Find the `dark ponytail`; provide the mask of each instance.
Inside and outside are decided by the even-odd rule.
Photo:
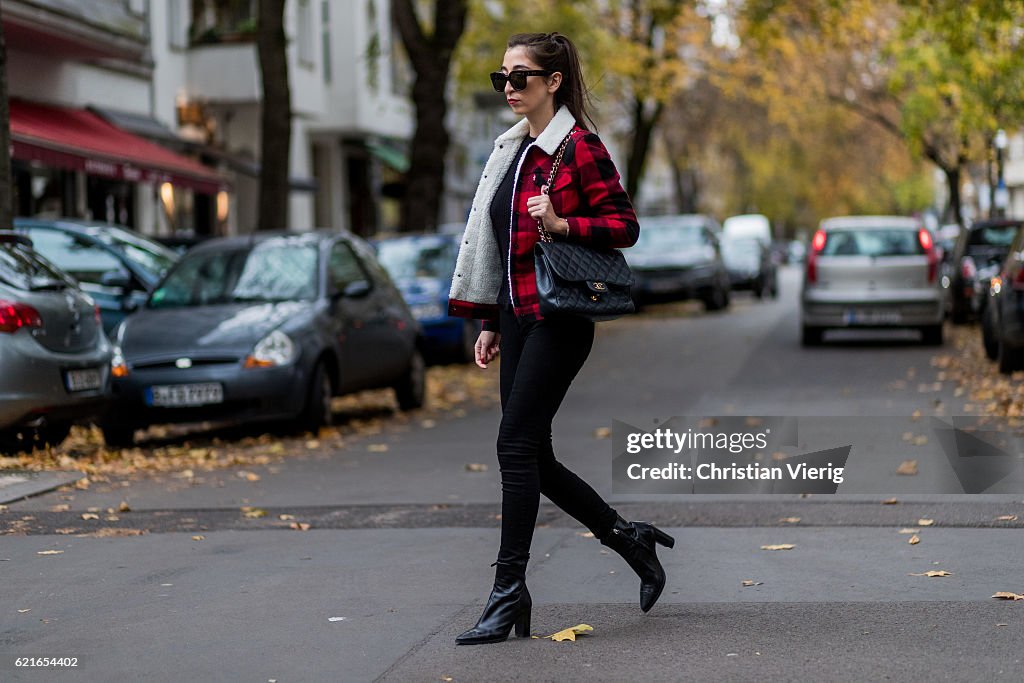
[[[578,123],[587,130],[595,130],[596,126],[589,112],[592,105],[590,95],[585,83],[577,49],[568,37],[561,33],[526,33],[516,34],[510,37],[507,45],[509,49],[520,46],[525,47],[531,59],[543,69],[560,72],[563,80],[555,94],[555,110],[561,105],[565,105]]]

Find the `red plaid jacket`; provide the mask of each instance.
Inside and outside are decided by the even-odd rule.
[[[502,163],[506,157],[513,159],[528,128],[520,124],[496,140],[495,152],[485,168],[462,243],[449,302],[449,315],[484,319],[483,329],[497,330],[497,296],[501,283],[494,271],[509,279],[511,299],[517,318],[531,320],[541,319],[536,284],[533,249],[539,238],[536,221],[527,210],[527,199],[540,194],[540,185],[547,183],[557,147],[570,130],[571,139],[549,193],[555,214],[568,221],[568,236],[552,235],[555,240],[573,241],[601,248],[625,248],[633,245],[639,236],[639,227],[633,207],[621,184],[619,175],[606,149],[598,136],[579,127],[563,107],[541,135],[524,153],[513,196],[509,270],[503,273],[489,218],[489,202],[511,163]]]

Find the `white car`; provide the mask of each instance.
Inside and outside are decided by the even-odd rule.
[[[916,219],[894,216],[835,217],[823,221],[812,239],[806,260],[802,297],[802,341],[804,345],[820,345],[825,330],[831,328],[914,328],[921,331],[923,343],[937,345],[942,344],[944,315],[939,277],[939,254],[932,234]]]

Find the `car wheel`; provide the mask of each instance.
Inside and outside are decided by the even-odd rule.
[[[989,360],[996,360],[998,353],[998,343],[995,336],[990,312],[986,310],[982,320],[982,333],[983,345],[986,356]]]
[[[753,292],[757,299],[764,299],[766,292],[766,288],[763,280],[759,279],[754,283]]]
[[[399,382],[393,387],[400,410],[405,411],[421,408],[425,402],[426,385],[425,364],[421,353],[417,348],[412,355],[408,369]]]
[[[70,432],[72,426],[70,422],[55,422],[35,429],[34,438],[37,445],[57,447],[66,439]]]
[[[922,342],[927,345],[940,346],[943,342],[943,324],[933,325],[925,326],[921,328]]]
[[[997,361],[999,372],[1003,374],[1010,374],[1017,370],[1020,366],[1020,350],[1009,346],[1000,339],[997,343]]]
[[[772,299],[777,299],[779,294],[777,280],[773,279],[772,284],[770,290],[770,295]]]
[[[101,428],[105,443],[110,448],[132,448],[135,444],[134,435],[136,430],[136,426],[131,424],[115,423],[102,423]]]
[[[716,286],[709,289],[702,298],[704,306],[706,311],[717,311],[725,308],[728,304],[728,294],[720,287]]]
[[[817,346],[822,344],[824,329],[820,327],[804,325],[802,328],[802,346]]]
[[[300,429],[316,434],[322,426],[330,426],[333,422],[333,414],[331,406],[331,400],[333,396],[333,383],[324,360],[319,360],[314,368],[307,392],[306,403],[302,412],[296,422]]]

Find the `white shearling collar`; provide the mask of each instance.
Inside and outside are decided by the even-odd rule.
[[[549,123],[541,133],[534,144],[542,149],[549,156],[553,155],[562,141],[572,130],[576,124],[576,120],[566,106],[562,105]],[[524,139],[529,132],[529,123],[527,119],[523,118],[495,140],[499,143]]]

